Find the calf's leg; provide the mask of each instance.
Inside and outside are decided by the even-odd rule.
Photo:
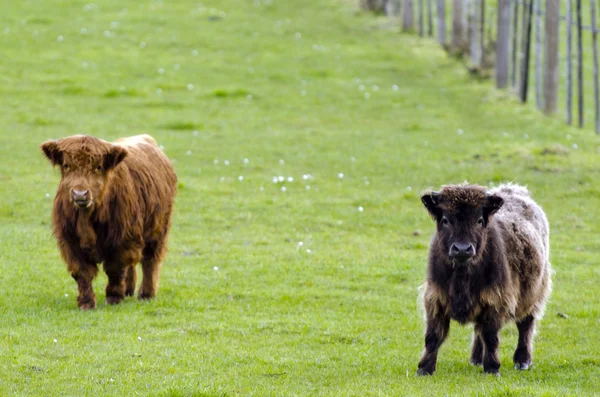
[[[437,316],[427,317],[427,326],[425,338],[425,351],[418,365],[417,375],[431,375],[436,371],[437,356],[440,345],[441,346],[448,334],[450,321],[449,318],[440,314]]]
[[[531,314],[520,321],[517,322],[517,326],[519,334],[518,343],[513,359],[515,368],[519,370],[527,370],[530,366],[532,362],[532,357],[533,337],[535,326],[535,319]]]
[[[479,331],[476,327],[474,330],[472,348],[470,360],[470,364],[475,365],[483,365],[483,358],[484,348],[482,339]]]
[[[476,326],[480,332],[484,348],[483,361],[483,365],[484,373],[488,373],[496,375],[499,375],[500,361],[498,356],[499,334],[502,324],[498,313],[490,311],[482,316],[481,321]]]

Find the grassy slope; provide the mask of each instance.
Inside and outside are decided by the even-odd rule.
[[[475,83],[431,42],[393,32],[385,21],[354,13],[354,6],[335,0],[246,1],[210,0],[200,5],[145,0],[137,5],[108,0],[93,8],[82,1],[66,0],[51,2],[4,2],[0,7],[0,211],[0,395],[157,395],[161,396],[270,395],[593,395],[600,374],[597,287],[600,277],[597,261],[599,231],[598,140],[591,132],[572,129],[515,103],[511,96],[494,91],[488,83]],[[423,343],[421,314],[417,308],[417,288],[423,281],[427,244],[433,227],[418,199],[420,190],[466,179],[483,184],[513,181],[528,185],[551,220],[555,290],[537,339],[534,370],[519,374],[510,367],[516,328],[511,324],[502,333],[502,378],[486,377],[467,364],[470,330],[453,325],[450,339],[442,349],[436,376],[424,379],[413,376]],[[49,228],[51,200],[58,178],[37,149],[44,139],[85,132],[109,139],[142,132],[153,134],[174,161],[181,183],[168,259],[165,263],[158,300],[147,304],[131,299],[116,308],[104,305],[104,274],[95,281],[100,307],[93,313],[79,313],[75,303],[76,285],[64,270]],[[271,178],[278,175],[295,177],[285,193]],[[551,150],[556,144],[568,148],[564,154]],[[301,175],[309,173],[315,178],[305,183]]]

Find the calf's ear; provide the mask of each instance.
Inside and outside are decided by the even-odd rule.
[[[105,170],[109,170],[115,168],[128,154],[126,149],[122,147],[118,146],[113,146],[108,153],[105,154],[103,162],[103,166]]]
[[[442,214],[439,207],[439,203],[442,195],[438,192],[432,191],[424,193],[421,197],[421,200],[431,216],[436,219]]]
[[[51,162],[52,166],[62,165],[63,159],[63,155],[62,151],[58,147],[58,140],[50,140],[45,142],[40,146],[44,154],[48,159]]]
[[[483,214],[486,219],[488,218],[500,209],[504,203],[504,201],[501,197],[494,195],[487,195],[485,204],[484,205],[483,210]]]

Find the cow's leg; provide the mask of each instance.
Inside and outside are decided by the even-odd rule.
[[[96,309],[96,298],[93,289],[92,282],[98,271],[97,265],[92,265],[79,266],[76,271],[75,269],[71,274],[77,283],[78,287],[78,296],[77,301],[79,309],[84,310]]]
[[[159,240],[147,242],[142,254],[142,265],[143,277],[140,289],[139,288],[138,298],[142,300],[152,299],[156,296],[158,285],[162,260],[166,252],[166,237]]]
[[[108,283],[106,289],[106,299],[108,304],[118,304],[124,299],[127,285],[127,276],[129,276],[130,268],[134,268],[135,264],[139,261],[141,254],[140,250],[135,248],[131,248],[115,252],[104,263],[104,269],[108,277]]]
[[[135,265],[128,267],[126,271],[126,286],[125,295],[128,296],[133,296],[135,292],[136,285],[137,279],[137,274]]]
[[[530,367],[532,360],[533,337],[535,326],[535,319],[531,314],[517,323],[517,326],[519,334],[518,343],[513,359],[515,368],[519,370],[526,370]]]
[[[499,332],[502,326],[501,317],[503,317],[494,310],[490,310],[481,316],[476,326],[480,332],[484,348],[483,361],[483,366],[484,372],[496,375],[499,375],[500,361],[498,356],[499,338]]]
[[[483,358],[484,348],[483,343],[480,332],[477,327],[474,328],[473,337],[472,348],[470,360],[470,364],[475,365],[483,365]]]
[[[108,304],[112,305],[120,303],[124,299],[125,293],[125,273],[126,269],[122,265],[118,263],[105,263],[105,271],[108,277],[108,283],[106,287],[106,300]]]
[[[432,316],[427,318],[427,326],[425,338],[425,351],[418,365],[417,375],[430,375],[434,373],[436,369],[437,356],[439,348],[444,341],[448,334],[450,321],[450,319],[439,312],[437,316]]]

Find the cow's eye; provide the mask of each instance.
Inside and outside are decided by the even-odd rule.
[[[69,167],[68,164],[64,163],[62,165],[62,169],[64,170],[68,170]]]
[[[441,221],[440,222],[441,225],[445,227],[450,225],[450,223],[446,217],[442,217]]]
[[[98,165],[96,169],[96,171],[101,172],[103,171],[103,169],[102,165]]]
[[[486,223],[485,222],[483,217],[480,217],[477,222],[478,224],[478,225],[482,226]]]

